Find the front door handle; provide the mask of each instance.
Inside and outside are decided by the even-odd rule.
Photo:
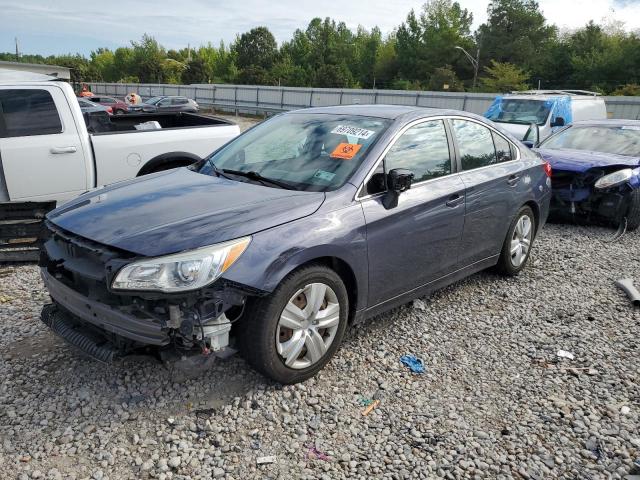
[[[50,153],[53,154],[66,154],[75,153],[78,149],[74,146],[68,146],[66,147],[53,147],[50,149]]]
[[[518,183],[520,179],[520,175],[512,174],[514,175],[509,176],[507,182],[510,186],[514,186]]]
[[[450,196],[446,204],[447,207],[454,208],[463,203],[464,201],[464,196],[457,194],[453,194],[455,195]]]

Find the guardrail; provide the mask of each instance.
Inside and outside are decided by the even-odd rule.
[[[133,91],[146,98],[159,95],[180,95],[192,98],[202,105],[223,110],[252,113],[270,113],[316,106],[370,104],[414,105],[419,106],[463,110],[478,114],[484,113],[498,94],[484,93],[412,91],[396,90],[336,89],[214,84],[188,85],[159,84],[103,83],[90,83],[91,89],[95,94],[123,97]],[[609,118],[640,119],[640,97],[615,97],[603,97],[606,103]]]

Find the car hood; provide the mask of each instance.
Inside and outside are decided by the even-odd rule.
[[[248,235],[310,215],[320,207],[326,196],[321,192],[303,192],[273,188],[201,174],[184,168],[144,176],[87,193],[51,212],[47,218],[56,225],[79,236],[107,245],[145,256],[157,256],[209,245]]]
[[[546,149],[542,148],[536,150],[543,158],[551,164],[552,169],[576,172],[584,172],[592,168],[617,166],[624,167],[636,167],[640,165],[640,158],[606,153],[589,151],[566,149]]]

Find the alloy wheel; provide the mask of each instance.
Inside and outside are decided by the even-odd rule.
[[[337,296],[331,287],[323,283],[311,283],[298,290],[289,300],[281,313],[276,332],[276,343],[277,351],[287,367],[294,369],[302,369],[310,367],[320,361],[329,349],[334,339],[340,323],[340,305]]]
[[[533,232],[532,226],[533,224],[531,218],[527,215],[522,215],[518,220],[515,226],[510,245],[511,262],[514,267],[518,268],[525,262],[529,254]]]

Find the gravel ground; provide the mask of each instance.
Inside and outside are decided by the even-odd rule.
[[[0,377],[0,461],[3,478],[183,479],[192,478],[509,478],[557,478],[580,479],[623,478],[634,470],[633,462],[640,457],[640,368],[639,359],[640,313],[612,283],[617,278],[634,275],[640,285],[639,234],[628,234],[616,243],[605,243],[612,230],[549,224],[538,238],[532,263],[517,279],[505,279],[489,273],[481,273],[424,299],[353,328],[335,359],[316,378],[299,385],[282,387],[256,374],[237,356],[219,362],[203,377],[177,384],[163,366],[146,357],[134,358],[109,368],[87,359],[54,337],[38,320],[39,309],[49,299],[33,265],[0,269]],[[413,375],[398,359],[409,352],[425,360],[426,373]],[[363,402],[379,399],[378,407],[365,417]],[[556,356],[559,349],[573,353],[573,360]]]

